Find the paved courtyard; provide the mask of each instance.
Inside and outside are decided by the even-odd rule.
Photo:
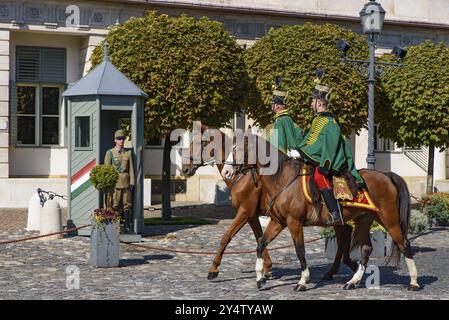
[[[449,299],[449,244],[449,228],[434,228],[412,241],[422,291],[409,293],[406,289],[409,281],[404,262],[398,271],[391,267],[384,267],[381,259],[372,259],[371,263],[380,264],[380,289],[368,289],[363,285],[354,291],[345,291],[341,288],[353,273],[344,265],[333,281],[320,281],[321,277],[330,266],[331,261],[324,258],[324,239],[306,245],[308,263],[311,271],[311,281],[306,292],[297,293],[293,290],[299,278],[299,266],[293,248],[272,251],[273,267],[273,277],[261,291],[256,289],[254,266],[255,254],[224,255],[218,278],[210,282],[206,278],[213,256],[197,255],[152,251],[122,244],[120,268],[102,269],[91,267],[88,262],[89,252],[89,238],[79,236],[49,241],[35,240],[16,244],[0,245],[0,299],[261,299]],[[206,217],[208,209],[215,224],[199,226],[162,226],[146,227],[144,243],[154,246],[179,249],[186,248],[208,251],[217,249],[222,234],[229,225],[232,211],[225,207],[204,206],[202,215]],[[36,234],[23,231],[26,224],[26,211],[0,209],[0,241],[19,238]],[[246,225],[229,245],[228,250],[255,250],[255,242],[251,229]],[[290,245],[291,241],[288,231],[284,230],[271,246]],[[79,289],[67,287],[74,272],[79,271]],[[310,227],[305,232],[306,240],[319,236],[318,229]],[[195,215],[195,206],[173,211]],[[158,213],[147,212],[147,216]]]

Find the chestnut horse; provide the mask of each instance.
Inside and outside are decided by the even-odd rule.
[[[306,168],[307,174],[313,171],[313,166],[307,165],[300,160],[288,159],[285,154],[272,147],[269,142],[258,138],[255,150],[256,154],[260,143],[265,143],[265,150],[278,153],[277,171],[270,175],[263,175],[263,170],[268,165],[262,165],[259,161],[254,165],[257,169],[262,187],[262,192],[266,192],[268,201],[275,200],[272,206],[271,214],[272,218],[257,246],[256,278],[258,289],[265,285],[265,278],[262,272],[262,253],[270,242],[287,226],[290,231],[302,271],[300,279],[294,291],[303,291],[307,289],[306,284],[309,280],[309,270],[306,262],[303,227],[307,225],[325,226],[328,215],[327,208],[323,205],[319,219],[312,219],[314,205],[307,202],[299,176],[300,168]],[[409,224],[410,210],[410,195],[405,181],[395,173],[384,173],[377,171],[364,169],[359,171],[365,181],[371,198],[379,211],[369,211],[375,220],[383,226],[392,237],[394,244],[388,258],[387,263],[396,257],[396,264],[399,264],[400,254],[404,254],[410,278],[409,290],[415,291],[420,289],[417,279],[418,275],[407,236]],[[362,260],[351,280],[346,283],[344,289],[353,289],[358,286],[364,274],[372,248],[369,233],[370,224],[364,224],[363,229],[356,232],[357,239],[360,243]],[[342,207],[342,214],[345,221],[353,219],[357,220],[366,210],[353,207]],[[249,151],[246,143],[245,152]],[[356,226],[356,230],[360,227]]]
[[[192,176],[196,173],[197,169],[208,164],[212,165],[215,164],[230,191],[231,195],[232,206],[236,210],[236,214],[231,224],[222,237],[219,248],[215,256],[209,271],[207,279],[211,280],[217,277],[219,273],[218,267],[221,263],[224,252],[227,246],[232,239],[241,229],[247,223],[249,224],[257,241],[262,237],[263,233],[258,216],[264,216],[267,210],[266,205],[266,194],[262,191],[262,187],[258,180],[256,169],[255,167],[240,165],[235,166],[236,171],[231,179],[226,179],[223,175],[224,162],[215,163],[213,149],[209,155],[210,159],[202,159],[200,163],[196,164],[192,164],[193,156],[193,140],[189,146],[190,154],[190,158],[183,161],[182,170],[183,174],[187,176]],[[338,247],[333,265],[328,272],[324,275],[323,279],[327,280],[331,280],[334,274],[338,272],[341,260],[354,271],[356,270],[357,264],[349,258],[352,228],[346,224],[344,225],[335,226]],[[263,278],[269,278],[272,262],[266,248],[265,248],[260,251],[260,255],[263,259]],[[231,139],[227,135],[220,131],[222,142],[221,159],[227,159],[225,148],[226,139]],[[212,128],[202,125],[201,129],[201,133]],[[205,148],[202,142],[200,153]],[[359,231],[362,229],[357,226]]]

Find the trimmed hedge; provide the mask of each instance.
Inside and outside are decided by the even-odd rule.
[[[344,39],[353,46],[348,54],[348,58],[368,58],[368,47],[365,39],[353,32],[332,24],[317,25],[308,23],[303,25],[286,26],[276,29],[272,29],[251,48],[246,51],[245,58],[250,78],[250,87],[249,98],[245,107],[247,114],[263,127],[272,122],[271,100],[274,77],[279,74],[283,79],[283,86],[289,89],[288,107],[292,112],[294,120],[304,129],[309,128],[314,114],[310,108],[311,100],[311,94],[315,85],[315,72],[318,67],[326,70],[322,83],[334,87],[329,107],[339,118],[343,133],[348,134],[355,132],[364,126],[367,118],[367,83],[350,65],[340,62],[339,53],[335,43],[340,39]]]
[[[145,105],[145,132],[147,138],[163,136],[178,128],[189,129],[193,120],[204,120],[209,125],[217,127],[225,126],[234,115],[234,112],[241,110],[241,104],[246,94],[247,77],[243,57],[243,50],[229,32],[225,30],[219,22],[214,22],[205,17],[198,20],[189,16],[171,17],[164,14],[158,15],[151,11],[147,16],[140,18],[133,18],[111,30],[106,37],[110,51],[110,60],[115,66],[149,95]],[[102,44],[95,48],[92,57],[94,67],[102,61],[103,51]]]

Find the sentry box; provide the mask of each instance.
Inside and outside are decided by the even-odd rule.
[[[91,216],[94,210],[102,206],[103,195],[93,187],[89,179],[90,170],[96,165],[103,163],[106,151],[114,146],[114,132],[120,128],[129,133],[130,140],[125,141],[125,147],[132,148],[135,174],[135,186],[133,190],[133,203],[132,207],[134,232],[139,236],[143,228],[143,170],[144,100],[148,95],[116,68],[109,60],[107,43],[105,43],[103,61],[91,71],[63,93],[67,102],[68,114],[69,149],[68,166],[68,226],[75,227],[91,223]],[[77,231],[81,235],[90,235],[90,228],[84,228]]]

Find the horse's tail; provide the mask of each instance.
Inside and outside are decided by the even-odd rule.
[[[406,183],[403,178],[393,172],[389,172],[384,174],[389,178],[395,186],[398,192],[397,202],[397,206],[399,213],[399,222],[403,237],[406,243],[408,242],[407,237],[409,228],[410,212],[410,194]],[[394,241],[386,260],[386,264],[388,264],[392,261],[396,261],[395,262],[396,267],[399,267],[401,253],[397,245]]]

